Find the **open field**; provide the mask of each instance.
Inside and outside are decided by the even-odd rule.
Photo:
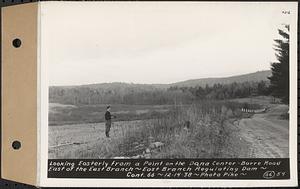
[[[59,127],[49,127],[49,158],[102,158],[125,157],[132,157],[142,155],[148,147],[151,151],[151,158],[173,158],[185,156],[186,158],[191,157],[208,157],[214,153],[215,145],[221,145],[223,141],[213,141],[212,135],[216,135],[220,134],[220,130],[208,131],[212,134],[206,136],[199,132],[188,131],[183,127],[179,127],[175,133],[169,135],[169,140],[164,140],[160,137],[155,136],[150,133],[141,133],[147,126],[150,131],[151,129],[151,125],[156,121],[152,120],[145,121],[127,121],[115,122],[112,127],[111,134],[111,138],[105,138],[105,127],[104,123],[66,125]],[[247,142],[238,138],[237,135],[239,131],[234,125],[228,122],[227,125],[231,133],[230,143],[226,146],[219,146],[220,151],[222,151],[222,156],[227,157],[247,157],[248,152],[244,150],[248,146]],[[163,141],[161,142],[165,145],[159,149],[151,149],[150,144]],[[193,155],[192,151],[187,152],[192,149],[185,148],[185,144],[192,148],[198,148]],[[196,130],[202,130],[200,124],[203,124],[202,127],[209,127],[209,125],[205,126],[204,123],[199,123],[199,128]],[[134,137],[125,138],[131,135],[130,131],[137,136]],[[239,141],[239,146],[235,145],[236,141]],[[177,144],[181,148],[174,148]],[[195,140],[190,140],[191,136]],[[205,128],[203,129],[207,130],[210,128]]]
[[[104,122],[104,116],[106,109],[107,105],[103,104],[89,105],[74,105],[54,103],[49,103],[49,126],[55,126],[85,123],[93,123]],[[118,117],[114,121],[123,121],[140,120],[151,119],[166,116],[171,113],[170,111],[175,105],[134,105],[116,104],[112,104],[112,113]],[[226,102],[226,100],[224,103],[232,108],[236,108],[237,105],[240,108],[246,106],[253,109],[257,109],[260,107],[269,107],[272,100],[271,97],[259,96],[260,97],[234,99]],[[184,107],[188,107],[189,105],[176,104],[177,106]],[[229,102],[234,102],[232,104]]]
[[[282,114],[286,114],[288,110],[288,106],[280,104],[270,104],[269,98],[259,97],[251,100],[255,102],[254,107],[260,106],[266,108],[267,112],[256,114],[243,113],[239,110],[245,103],[249,103],[249,99],[234,99],[239,103],[211,102],[200,102],[196,104],[180,106],[125,106],[112,106],[120,109],[114,113],[120,112],[125,115],[127,114],[139,116],[154,111],[160,110],[165,114],[151,119],[122,121],[114,120],[111,130],[111,138],[105,138],[105,122],[93,123],[67,124],[49,127],[49,158],[209,158],[213,157],[226,158],[258,157],[263,158],[288,157],[288,141],[289,121],[281,118]],[[55,104],[53,106],[65,109],[74,109],[74,106]],[[94,106],[99,115],[99,106]],[[190,121],[190,125],[187,129],[186,121]],[[93,109],[88,111],[92,113]]]
[[[56,126],[64,125],[84,123],[91,123],[104,122],[104,116],[106,109],[106,105],[101,104],[93,105],[77,105],[79,106],[71,105],[67,105],[56,103],[49,103],[49,126],[58,125]],[[131,105],[115,104],[111,106],[113,114],[117,116],[116,121],[122,121],[139,120],[150,119],[156,117],[162,116],[168,114],[170,109],[173,105]]]

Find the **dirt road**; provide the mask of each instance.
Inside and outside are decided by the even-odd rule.
[[[289,157],[289,121],[280,119],[280,115],[288,111],[288,106],[284,105],[272,105],[266,113],[256,114],[251,118],[244,119],[240,120],[239,125],[240,132],[243,139],[249,143],[250,149],[249,156],[255,158],[285,158]]]

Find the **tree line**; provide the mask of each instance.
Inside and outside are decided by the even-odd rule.
[[[181,87],[173,86],[166,89],[152,88],[150,90],[146,89],[142,89],[137,86],[125,87],[100,88],[80,87],[50,87],[49,94],[49,101],[53,103],[71,104],[76,105],[82,104],[82,105],[105,104],[131,104],[152,105],[173,104],[178,102],[185,103],[190,103],[196,100],[203,99],[213,99],[220,100],[260,95],[269,95],[268,87],[269,85],[268,81],[261,81],[259,82],[247,82],[239,83],[235,82],[231,84],[215,84],[212,86],[206,85],[206,87],[197,86],[193,87]]]
[[[268,95],[270,94],[269,88],[269,82],[267,81],[261,80],[263,81],[255,82],[247,82],[239,83],[235,82],[230,84],[215,84],[212,86],[206,85],[206,87],[197,86],[195,87],[171,87],[167,90],[173,91],[180,90],[183,92],[189,92],[197,99],[214,99],[221,100],[237,98],[242,98],[251,96]]]

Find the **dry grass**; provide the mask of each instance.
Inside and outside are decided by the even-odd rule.
[[[174,106],[173,109],[172,114],[145,122],[143,127],[140,127],[134,130],[131,129],[127,132],[125,131],[118,144],[114,146],[115,155],[124,156],[133,156],[139,154],[149,146],[151,142],[160,142],[164,143],[164,147],[158,150],[152,152],[152,158],[196,158],[229,157],[236,157],[240,151],[234,148],[233,133],[233,121],[243,115],[239,110],[239,104],[228,103],[211,101],[212,102],[203,101],[188,106]],[[185,129],[184,124],[188,120],[191,124],[189,129]]]
[[[111,138],[105,138],[105,128],[104,123],[84,124],[55,127],[50,127],[49,139],[49,146],[53,146],[65,143],[71,143],[73,144],[55,148],[49,148],[49,158],[110,158],[123,156],[130,157],[142,154],[154,142],[161,142],[164,144],[161,148],[151,150],[151,158],[215,158],[220,157],[227,158],[242,155],[241,149],[242,143],[235,135],[236,129],[233,122],[246,115],[240,112],[241,104],[232,102],[216,101],[200,101],[188,106],[186,105],[177,105],[170,108],[168,114],[157,118],[148,120],[115,122],[112,127],[111,134]],[[184,125],[188,120],[191,126],[187,130]],[[239,141],[239,145],[235,144]]]

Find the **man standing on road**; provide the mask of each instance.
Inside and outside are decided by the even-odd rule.
[[[116,118],[116,116],[111,115],[110,110],[110,106],[107,106],[107,109],[105,115],[106,125],[106,129],[105,131],[106,137],[109,137],[109,134],[112,122],[111,121],[112,118]]]

